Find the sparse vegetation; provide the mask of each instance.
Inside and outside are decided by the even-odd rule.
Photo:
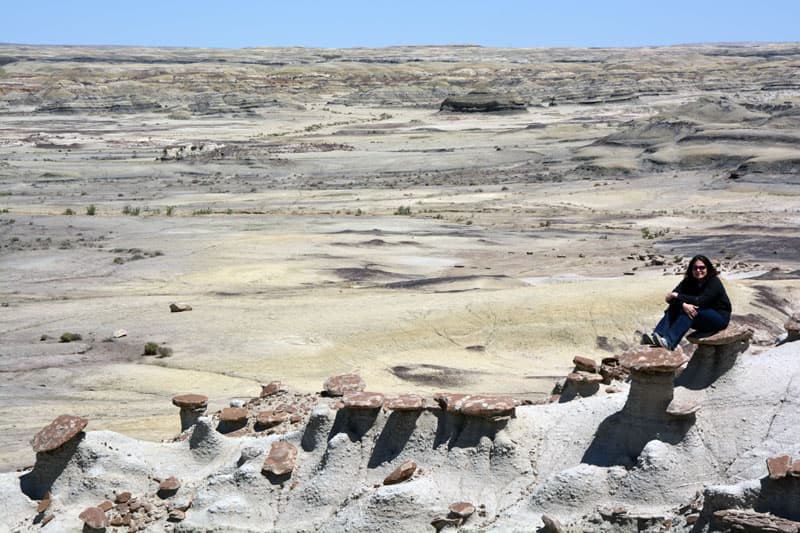
[[[393,213],[396,215],[409,216],[413,213],[410,206],[401,206],[397,208],[397,210]]]
[[[662,237],[667,234],[671,230],[668,228],[664,228],[659,230],[653,231],[646,227],[641,229],[642,238],[647,240],[651,240]]]
[[[66,215],[70,216],[75,215],[75,211],[73,209],[69,208],[68,208],[62,213],[65,215]]]
[[[89,216],[94,216],[96,213],[96,207],[92,204],[93,205],[89,205],[86,209],[86,214]]]
[[[141,211],[139,207],[133,207],[129,205],[125,205],[122,211],[122,214],[125,215],[135,216],[139,216],[139,215]]]
[[[79,334],[75,333],[65,332],[60,337],[60,342],[65,343],[82,340],[82,336]]]
[[[211,208],[202,208],[204,209],[193,210],[192,212],[192,216],[198,216],[214,214]]]
[[[164,358],[172,356],[173,352],[172,348],[165,346],[159,346],[157,349],[157,357],[160,358]]]
[[[143,355],[148,356],[153,356],[158,354],[159,345],[154,342],[147,342],[144,346],[144,351]]]
[[[165,216],[173,216],[174,212],[175,206],[167,206],[165,214],[167,215]]]

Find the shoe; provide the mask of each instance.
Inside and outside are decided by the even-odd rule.
[[[657,346],[658,344],[652,337],[652,336],[646,333],[643,333],[641,337],[640,345],[648,345]]]
[[[671,350],[667,342],[663,337],[658,334],[654,332],[652,335],[653,338],[659,346],[665,349],[670,350]]]

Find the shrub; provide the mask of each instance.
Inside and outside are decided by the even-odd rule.
[[[60,338],[60,342],[66,343],[76,341],[82,340],[82,336],[79,334],[66,332],[62,334]]]
[[[399,207],[398,207],[394,214],[397,215],[409,216],[413,213],[410,206],[401,206]]]
[[[159,346],[157,350],[157,357],[160,358],[170,357],[173,353],[172,349],[166,346]]]
[[[94,205],[92,204],[93,205],[89,205],[86,209],[86,214],[90,216],[94,216],[96,213],[96,209]]]
[[[149,356],[157,355],[159,347],[157,343],[153,342],[147,342],[144,346],[144,355]]]
[[[166,211],[166,215],[168,216],[172,216],[174,212],[175,206],[167,206]]]
[[[205,215],[209,215],[213,213],[211,208],[206,208],[202,209],[194,210],[192,213],[193,216]]]
[[[64,212],[63,214],[66,215],[75,215],[75,211],[70,208],[67,208]]]
[[[125,205],[122,212],[125,215],[138,216],[140,213],[140,209],[139,207],[135,207],[135,208],[129,205]]]

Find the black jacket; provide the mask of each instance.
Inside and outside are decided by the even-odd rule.
[[[678,293],[678,300],[683,303],[687,303],[698,306],[700,308],[709,308],[717,310],[725,319],[730,319],[732,308],[729,298],[721,281],[715,276],[702,283],[698,283],[694,278],[690,277],[684,278],[673,291]]]

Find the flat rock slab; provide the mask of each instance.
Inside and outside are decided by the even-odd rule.
[[[365,383],[361,376],[357,374],[344,374],[342,375],[332,376],[325,381],[323,385],[323,393],[329,396],[342,396],[346,393],[351,392],[358,392],[363,391],[365,387]]]
[[[602,382],[604,378],[602,375],[591,372],[580,370],[567,374],[567,381],[575,383],[585,383],[589,384]]]
[[[239,423],[247,420],[248,414],[247,408],[241,407],[228,407],[221,410],[219,415],[219,419],[221,422],[234,423]]]
[[[575,366],[576,370],[594,373],[598,372],[598,366],[597,362],[593,359],[588,357],[580,356],[575,356],[573,359],[573,363]]]
[[[344,408],[359,409],[377,409],[383,406],[384,400],[384,396],[382,393],[368,392],[352,392],[344,395],[342,400]]]
[[[182,395],[177,395],[172,398],[172,402],[174,405],[183,409],[194,409],[207,407],[208,397],[204,395],[196,394],[184,394]]]
[[[80,513],[79,517],[89,529],[94,529],[99,530],[108,527],[109,523],[107,516],[99,507],[89,507]]]
[[[732,324],[725,329],[708,336],[693,334],[686,337],[688,342],[699,345],[703,345],[718,346],[731,344],[742,341],[750,340],[753,335],[753,331],[750,327]]]
[[[792,459],[790,455],[786,454],[781,454],[783,455],[774,456],[767,459],[767,467],[770,480],[777,480],[786,477],[792,468]]]
[[[467,416],[473,416],[485,418],[491,418],[499,416],[508,416],[513,414],[515,407],[519,405],[519,401],[511,397],[476,394],[477,395],[461,394],[453,394],[439,393],[433,397],[448,413],[458,413]]]
[[[174,313],[179,312],[191,311],[192,309],[191,305],[190,305],[186,303],[171,303],[169,307],[170,307],[170,311]]]
[[[403,412],[408,411],[418,411],[424,409],[425,405],[425,399],[421,396],[414,394],[401,394],[399,396],[387,399],[384,403],[384,408],[388,410]]]
[[[689,358],[683,352],[680,348],[673,350],[668,350],[661,348],[642,346],[626,352],[619,357],[620,365],[631,371],[650,373],[672,373],[688,362]]]
[[[744,510],[729,509],[714,512],[713,516],[716,520],[729,527],[734,528],[739,531],[760,531],[774,533],[796,533],[800,532],[800,523],[768,514]]]
[[[54,450],[60,447],[79,434],[85,428],[88,423],[88,419],[76,416],[63,414],[59,416],[35,435],[31,442],[34,451],[38,453]]]
[[[298,452],[297,447],[290,443],[285,441],[280,441],[272,444],[270,450],[262,468],[262,472],[280,476],[288,474],[294,470],[296,459]]]

